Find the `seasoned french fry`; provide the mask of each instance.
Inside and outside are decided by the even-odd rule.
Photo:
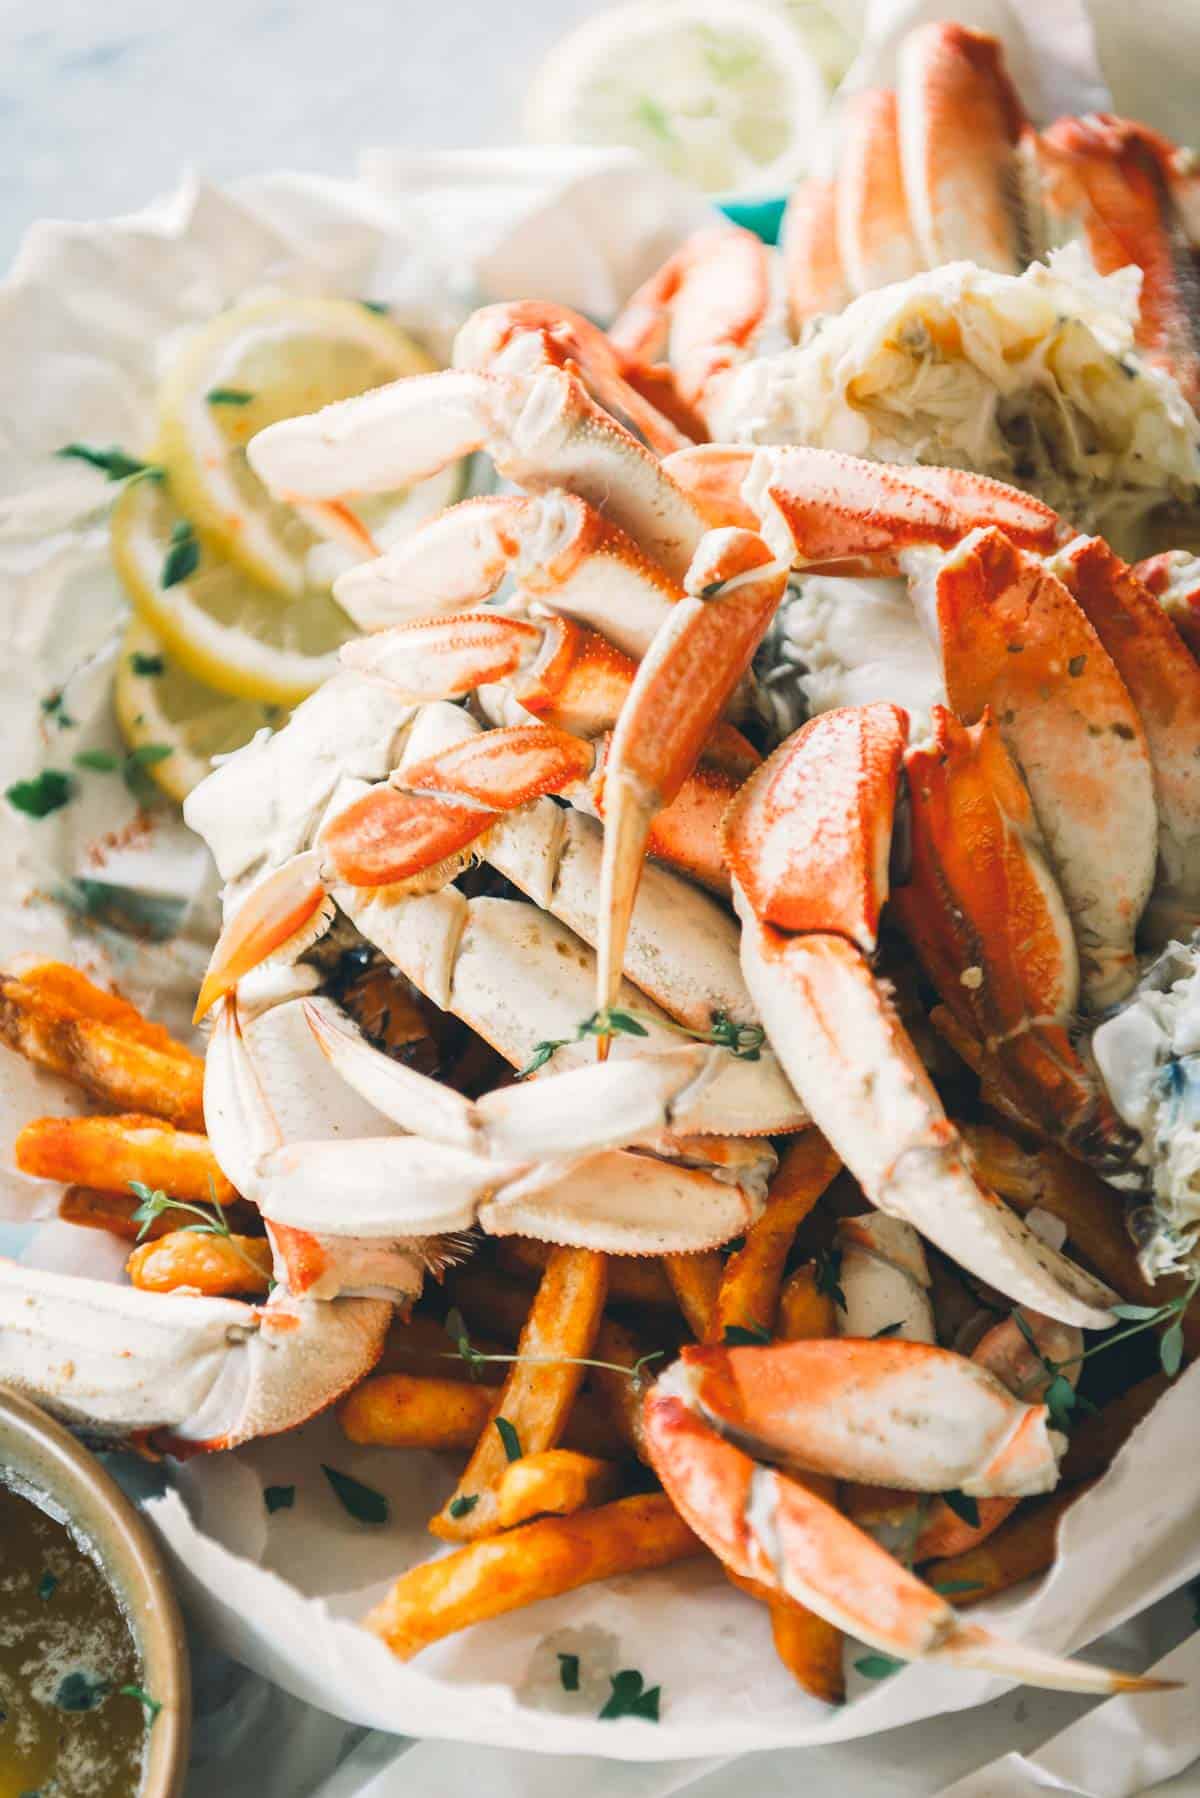
[[[780,1294],[775,1333],[784,1340],[822,1339],[836,1335],[836,1302],[832,1294],[819,1290],[816,1265],[810,1262],[796,1269],[785,1281]]]
[[[510,1345],[515,1344],[524,1326],[531,1304],[531,1289],[511,1278],[486,1268],[469,1266],[453,1269],[448,1280],[449,1297],[463,1314],[473,1334],[477,1330],[484,1331]]]
[[[338,1414],[343,1430],[353,1442],[377,1446],[437,1451],[472,1450],[489,1424],[499,1401],[496,1388],[437,1377],[417,1376],[402,1372],[371,1374],[344,1400]],[[563,1434],[563,1443],[577,1453],[602,1458],[621,1457],[625,1447],[596,1403],[583,1393],[575,1400]]]
[[[616,1463],[563,1448],[550,1450],[522,1458],[506,1468],[497,1491],[498,1520],[503,1530],[518,1526],[538,1516],[550,1514],[567,1515],[614,1499],[621,1489],[621,1473]]]
[[[608,1366],[589,1369],[589,1382],[611,1427],[628,1450],[641,1457],[643,1385],[632,1377],[634,1368],[645,1352],[643,1345],[628,1328],[605,1317],[597,1330],[592,1353],[596,1360],[606,1362]],[[667,1357],[650,1363],[645,1371],[649,1382],[666,1363]],[[618,1368],[628,1368],[631,1373],[618,1372]]]
[[[706,1552],[702,1544],[681,1520],[663,1493],[625,1497],[598,1508],[536,1521],[487,1540],[474,1542],[439,1560],[422,1564],[404,1573],[364,1622],[401,1658],[409,1658],[429,1644],[466,1627],[604,1578],[665,1565]]]
[[[180,1229],[136,1247],[125,1265],[133,1286],[145,1291],[168,1292],[185,1287],[209,1297],[236,1294],[266,1294],[270,1286],[272,1257],[267,1240],[239,1235],[222,1236]]]
[[[671,1285],[657,1260],[652,1257],[609,1255],[608,1302],[620,1304],[673,1308],[675,1300]],[[536,1283],[544,1272],[553,1251],[552,1245],[527,1238],[513,1236],[498,1239],[496,1246],[497,1265],[516,1278]]]
[[[1179,1276],[1163,1278],[1152,1285],[1142,1277],[1126,1226],[1122,1196],[1085,1166],[1054,1147],[1027,1153],[1002,1130],[986,1125],[960,1125],[981,1178],[1022,1214],[1037,1206],[1058,1218],[1067,1230],[1069,1252],[1080,1257],[1128,1303],[1158,1305],[1186,1290],[1186,1281]],[[1192,1307],[1181,1316],[1187,1358],[1200,1354],[1200,1315]]]
[[[114,995],[108,994],[62,963],[27,970],[24,978],[0,976],[0,1041],[39,1065],[69,1079],[122,1110],[162,1117],[184,1129],[203,1131],[203,1061]]]
[[[730,1328],[769,1333],[774,1323],[783,1273],[795,1233],[840,1168],[840,1161],[818,1131],[811,1129],[790,1140],[771,1185],[763,1212],[746,1231],[744,1245],[727,1260],[708,1332],[710,1341],[721,1342]]]
[[[591,1356],[604,1305],[607,1282],[607,1257],[594,1251],[559,1247],[552,1253],[521,1332],[515,1361],[506,1376],[492,1425],[485,1429],[451,1499],[430,1523],[431,1531],[447,1540],[468,1540],[492,1532],[498,1524],[497,1487],[508,1463],[516,1455],[538,1452],[556,1446],[585,1372],[578,1358]]]
[[[172,1198],[193,1203],[218,1202],[224,1207],[238,1196],[221,1171],[206,1136],[180,1130],[156,1118],[136,1114],[111,1117],[42,1118],[29,1123],[17,1137],[15,1147],[16,1166],[28,1174],[124,1194],[133,1180],[166,1191]]]
[[[663,1266],[678,1305],[688,1326],[696,1340],[703,1342],[708,1335],[722,1277],[724,1264],[718,1251],[714,1249],[690,1254],[667,1254],[662,1257]]]
[[[131,1243],[146,1239],[153,1240],[187,1226],[196,1220],[187,1212],[170,1206],[147,1224],[141,1224],[134,1218],[141,1201],[133,1194],[102,1191],[73,1185],[60,1198],[57,1215],[65,1221],[84,1227],[103,1229]],[[251,1223],[254,1209],[239,1200],[225,1213],[232,1228]]]
[[[1073,1430],[1060,1470],[1061,1477],[1066,1481],[1087,1480],[1105,1471],[1119,1450],[1172,1383],[1166,1374],[1160,1372],[1142,1380],[1121,1394],[1109,1400],[1099,1412],[1084,1417]]]
[[[843,1637],[837,1628],[801,1605],[785,1600],[775,1600],[770,1607],[773,1644],[779,1660],[807,1693],[824,1702],[835,1705],[844,1702]]]
[[[380,1359],[376,1364],[376,1372],[397,1372],[415,1376],[487,1386],[499,1386],[505,1376],[506,1364],[502,1362],[471,1363],[459,1354],[443,1323],[423,1313],[416,1313],[409,1320],[395,1322],[387,1335]],[[497,1339],[482,1336],[472,1331],[472,1345],[483,1354],[504,1352],[505,1345]]]
[[[1089,1489],[1091,1482],[1060,1487],[1047,1497],[1022,1502],[1009,1520],[978,1546],[955,1556],[928,1562],[921,1568],[921,1577],[932,1586],[957,1588],[948,1595],[956,1606],[968,1606],[1011,1587],[1051,1566],[1055,1555],[1058,1524],[1064,1513]]]

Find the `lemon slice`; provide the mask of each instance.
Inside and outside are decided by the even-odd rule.
[[[296,704],[335,670],[337,647],[355,633],[350,620],[325,589],[311,588],[290,600],[251,581],[238,567],[215,556],[206,544],[201,544],[161,483],[145,479],[125,489],[111,517],[110,540],[114,566],[138,614],[186,674],[226,695],[286,706]]]
[[[180,668],[153,633],[138,617],[129,623],[121,645],[113,692],[115,716],[123,739],[130,750],[169,749],[171,754],[145,759],[144,770],[171,799],[181,802],[211,770],[213,756],[234,752],[263,727],[280,728],[289,716],[285,708],[219,693]]]
[[[279,295],[247,302],[221,313],[190,337],[159,389],[159,457],[176,501],[211,549],[233,562],[262,586],[293,597],[314,583],[308,556],[321,541],[295,509],[272,499],[247,463],[246,444],[258,431],[281,419],[308,413],[402,377],[431,371],[437,365],[397,327],[360,302]],[[388,508],[373,497],[371,528],[378,529]]]
[[[761,189],[789,184],[806,166],[815,128],[826,110],[827,94],[823,76],[804,39],[784,14],[759,0],[664,0],[653,6],[640,1],[597,13],[552,50],[535,77],[525,108],[526,132],[537,141],[626,145],[709,192]]]

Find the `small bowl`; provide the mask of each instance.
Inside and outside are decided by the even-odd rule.
[[[125,1605],[142,1658],[145,1687],[163,1705],[151,1726],[143,1779],[136,1798],[182,1798],[187,1767],[191,1703],[190,1669],[181,1616],[162,1555],[147,1524],[95,1457],[61,1425],[12,1388],[0,1387],[0,1469],[11,1470],[52,1497],[96,1548],[105,1573]]]

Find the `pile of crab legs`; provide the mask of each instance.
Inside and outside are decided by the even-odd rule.
[[[1120,1168],[1132,1145],[1067,1026],[1076,1012],[1116,1005],[1137,979],[1133,940],[1153,891],[1173,919],[1196,916],[1200,672],[1137,573],[1026,494],[956,471],[891,469],[805,449],[692,448],[660,460],[613,415],[635,416],[623,379],[568,319],[557,340],[521,309],[467,327],[466,355],[491,340],[489,364],[415,379],[263,433],[250,457],[272,490],[347,533],[350,495],[395,486],[478,449],[529,491],[460,504],[395,549],[342,577],[338,597],[371,634],[343,652],[352,674],[407,709],[403,751],[384,779],[339,781],[309,846],[240,882],[199,1003],[220,1009],[207,1066],[206,1115],[218,1159],[267,1219],[287,1270],[290,1231],[328,1248],[331,1212],[344,1206],[355,1231],[406,1238],[479,1224],[630,1251],[720,1241],[760,1204],[770,1134],[814,1120],[883,1217],[922,1235],[1043,1322],[1068,1331],[1110,1322],[1108,1289],[1043,1242],[983,1186],[871,964],[885,903],[1012,1112],[1104,1170]],[[988,1367],[923,1342],[846,1339],[833,1344],[687,1350],[646,1399],[646,1450],[672,1499],[732,1570],[804,1603],[890,1652],[995,1668],[1050,1682],[1111,1680],[962,1629],[950,1606],[784,1468],[1006,1501],[1054,1484],[1058,1447],[1041,1405],[1013,1395]],[[502,993],[470,991],[476,912],[520,903],[464,899],[448,883],[476,855],[528,886],[540,855],[568,862],[563,837],[597,846],[592,811],[604,816],[598,904],[567,877],[562,907],[593,942],[601,1049],[627,966],[670,1014],[761,1017],[772,1054],[762,1071],[713,1046],[627,1051],[470,1104],[395,1066],[311,997],[294,1000],[328,1063],[406,1135],[337,1146],[278,1140],[240,1015],[262,963],[303,955],[340,909],[408,975],[441,995],[516,1061]],[[903,574],[940,651],[947,696],[927,745],[909,745],[906,715],[888,703],[819,715],[762,763],[736,729],[752,658],[793,569]],[[693,965],[662,883],[722,916],[697,888],[644,861],[647,848],[730,897],[740,917],[743,984]],[[188,815],[218,842],[236,762],[201,789]],[[518,588],[507,608],[475,611],[512,573]],[[490,730],[444,700],[468,697],[490,723]],[[520,952],[501,978],[522,979]]]

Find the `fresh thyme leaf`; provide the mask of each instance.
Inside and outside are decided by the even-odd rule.
[[[645,1038],[649,1033],[645,1026],[630,1012],[615,1007],[593,1013],[580,1027],[580,1036],[606,1036],[624,1034]]]
[[[843,1311],[847,1311],[847,1303],[840,1281],[843,1256],[842,1251],[836,1248],[832,1248],[817,1253],[815,1265],[816,1271],[816,1289],[824,1295],[832,1297],[839,1308]]]
[[[74,794],[74,782],[68,773],[48,767],[31,779],[15,782],[5,790],[5,797],[15,809],[35,819],[41,819],[68,804]]]
[[[853,1663],[856,1671],[866,1678],[874,1680],[889,1677],[907,1664],[901,1659],[881,1653],[873,1653],[861,1657]]]
[[[37,1592],[39,1599],[45,1602],[52,1596],[58,1585],[58,1577],[48,1570],[43,1573],[38,1585]]]
[[[197,568],[200,558],[200,547],[193,528],[188,520],[180,519],[173,528],[160,577],[161,587],[165,590],[187,579]]]
[[[162,1702],[151,1697],[141,1686],[134,1684],[127,1684],[118,1689],[120,1694],[137,1699],[144,1709],[148,1727],[152,1727],[162,1708]]]
[[[265,1486],[263,1494],[267,1513],[272,1515],[281,1510],[288,1510],[294,1507],[296,1488],[294,1484],[277,1484]]]
[[[226,405],[238,407],[251,403],[256,396],[251,391],[238,388],[217,386],[208,390],[205,397],[208,405]]]
[[[517,1430],[509,1420],[501,1416],[496,1416],[493,1421],[503,1445],[507,1459],[511,1464],[523,1458],[523,1452]]]
[[[67,1712],[89,1712],[104,1700],[111,1688],[111,1682],[100,1679],[84,1671],[75,1671],[66,1675],[60,1682],[55,1692],[53,1701],[56,1707]]]
[[[903,1320],[897,1320],[882,1327],[873,1333],[873,1339],[882,1339],[894,1336],[903,1326]]]
[[[129,752],[127,759],[128,765],[137,768],[142,768],[157,764],[168,758],[174,752],[171,745],[162,743],[150,743],[137,746]]]
[[[1163,1370],[1169,1378],[1175,1378],[1181,1368],[1184,1350],[1184,1338],[1181,1317],[1177,1316],[1174,1321],[1164,1333],[1160,1342],[1160,1360]]]
[[[611,1694],[598,1715],[600,1720],[613,1720],[628,1716],[641,1718],[658,1722],[661,1686],[645,1689],[643,1675],[637,1669],[627,1669],[610,1676]]]
[[[364,298],[359,302],[366,310],[381,316],[388,316],[390,309],[386,303]]]
[[[1161,1313],[1163,1307],[1118,1303],[1110,1307],[1113,1315],[1120,1319],[1134,1321],[1157,1320]]]
[[[724,1011],[713,1011],[708,1039],[716,1046],[723,1047],[730,1051],[736,1058],[754,1062],[760,1060],[762,1046],[765,1040],[765,1029],[760,1025],[739,1024]]]
[[[210,1190],[214,1191],[210,1205],[199,1204],[170,1197],[161,1189],[152,1189],[140,1181],[128,1181],[130,1189],[140,1201],[131,1218],[140,1225],[137,1242],[143,1241],[152,1224],[168,1209],[189,1214],[198,1221],[178,1226],[183,1231],[198,1234],[207,1234],[225,1238],[234,1252],[254,1273],[256,1280],[261,1276],[261,1268],[241,1247],[234,1237],[223,1208],[216,1196],[210,1179]]]
[[[933,1589],[939,1594],[947,1597],[981,1589],[982,1582],[962,1579],[952,1579],[934,1585]]]
[[[980,1520],[978,1503],[975,1498],[955,1489],[942,1492],[941,1496],[951,1511],[971,1528],[978,1528]]]
[[[580,1658],[577,1654],[560,1652],[557,1656],[559,1664],[561,1685],[565,1691],[574,1692],[579,1690],[580,1682]]]
[[[57,689],[43,696],[39,702],[41,711],[48,717],[53,717],[60,729],[74,728],[76,722],[65,710],[65,692],[61,689]]]
[[[344,1472],[323,1463],[321,1468],[335,1495],[347,1513],[360,1522],[372,1525],[382,1525],[389,1520],[389,1505],[385,1496]]]
[[[135,675],[143,677],[153,677],[163,675],[166,669],[166,659],[160,654],[151,654],[140,651],[133,651],[128,658],[131,669]]]
[[[515,1079],[520,1080],[525,1079],[545,1066],[555,1053],[573,1039],[565,1038],[563,1039],[548,1039],[538,1042],[529,1061],[516,1072]]]
[[[479,1494],[463,1494],[452,1499],[448,1507],[449,1515],[456,1519],[466,1516],[476,1507],[479,1501]]]
[[[111,482],[139,478],[162,479],[163,470],[160,466],[129,455],[117,446],[100,447],[72,441],[55,452],[57,458],[79,460],[103,472]]]
[[[733,1346],[761,1345],[771,1342],[770,1332],[760,1326],[731,1324],[725,1327],[723,1341],[724,1345]]]
[[[1045,1391],[1044,1398],[1052,1427],[1064,1434],[1069,1434],[1075,1420],[1074,1415],[1078,1401],[1078,1396],[1070,1380],[1064,1374],[1056,1374]]]
[[[121,762],[114,753],[101,749],[79,751],[74,758],[74,765],[79,768],[97,772],[115,772]]]

